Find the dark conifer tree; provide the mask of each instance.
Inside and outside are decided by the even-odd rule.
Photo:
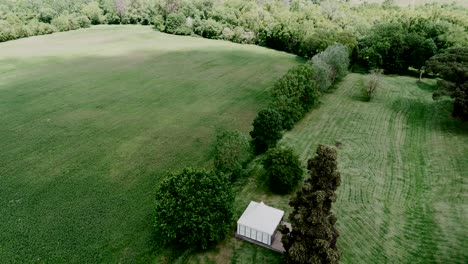
[[[310,177],[305,182],[303,187],[289,203],[293,207],[293,211],[290,217],[292,231],[283,225],[282,230],[283,236],[282,241],[286,252],[285,256],[288,263],[338,263],[340,255],[337,245],[338,232],[335,227],[337,219],[331,212],[332,203],[336,201],[336,196],[335,192],[341,181],[337,166],[337,153],[335,149],[327,146],[320,145],[316,152],[316,157],[308,161],[308,166]]]

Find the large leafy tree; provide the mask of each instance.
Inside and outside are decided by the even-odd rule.
[[[266,108],[261,110],[260,110],[253,122],[253,129],[250,133],[252,138],[254,147],[257,154],[263,153],[268,150],[268,148],[274,147],[279,139],[281,139],[282,135],[282,117],[280,113],[276,110],[272,108]]]
[[[434,94],[434,99],[444,94],[449,95],[454,99],[454,108],[452,114],[454,116],[468,121],[468,48],[464,47],[460,47],[458,48],[452,48],[443,53],[435,55],[426,62],[427,71],[440,75],[438,76],[444,79],[438,82],[440,88],[441,89]]]
[[[282,225],[282,230],[283,236],[282,241],[286,252],[285,256],[288,263],[338,263],[340,255],[337,245],[338,232],[335,227],[337,217],[331,213],[332,203],[336,201],[336,196],[335,192],[341,181],[340,174],[337,168],[337,153],[335,149],[321,145],[317,149],[316,156],[308,161],[308,168],[311,176],[305,182],[303,187],[289,203],[294,208],[290,218],[292,230]]]
[[[225,235],[231,223],[233,212],[233,196],[228,177],[202,169],[187,168],[180,172],[169,174],[161,183],[156,191],[155,220],[154,224],[155,228],[156,236],[163,245],[172,243],[178,246],[187,247],[194,246],[205,250],[209,245],[221,240]]]
[[[265,169],[267,173],[270,189],[274,192],[281,194],[286,194],[292,191],[302,178],[303,176],[303,171],[301,163],[298,155],[291,148],[283,147],[277,147],[272,149],[271,149],[266,153],[266,157],[263,163]]]

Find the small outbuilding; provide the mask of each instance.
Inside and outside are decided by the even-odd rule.
[[[247,208],[237,222],[237,235],[243,236],[267,245],[271,246],[274,239],[274,236],[277,228],[282,221],[284,215],[284,211],[265,205],[263,202],[258,203],[253,201],[251,201]]]

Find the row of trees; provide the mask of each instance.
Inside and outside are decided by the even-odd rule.
[[[207,38],[227,40],[242,43],[251,43],[293,53],[307,58],[311,58],[332,44],[340,43],[351,49],[353,61],[371,68],[381,68],[388,72],[402,72],[411,67],[420,69],[428,58],[451,46],[468,46],[468,18],[466,9],[452,5],[443,5],[435,4],[422,6],[412,9],[393,6],[387,1],[385,5],[372,4],[352,5],[343,1],[328,0],[324,1],[293,0],[289,1],[278,0],[266,1],[235,0],[231,1],[209,0],[52,0],[33,1],[24,0],[1,0],[0,5],[0,41],[4,41],[34,35],[74,29],[92,24],[153,24],[157,30],[173,34],[189,35],[194,34]]]
[[[346,75],[349,65],[349,56],[348,47],[341,44],[336,44],[313,56],[308,63],[294,67],[290,70],[275,83],[272,92],[273,101],[267,108],[260,110],[253,123],[253,129],[250,133],[257,154],[262,153],[275,146],[278,141],[282,136],[282,131],[291,129],[313,106],[318,104],[321,93],[328,91],[333,84],[340,80]]]
[[[345,76],[349,64],[348,53],[348,47],[339,44],[331,46],[311,59],[308,63],[294,67],[278,80],[272,90],[274,101],[268,108],[260,110],[253,123],[252,140],[240,132],[236,131],[224,131],[218,134],[214,148],[214,171],[199,169],[187,168],[180,172],[169,174],[157,188],[156,203],[155,229],[159,242],[166,244],[176,242],[183,246],[196,246],[203,249],[223,238],[230,225],[233,215],[232,206],[233,200],[231,185],[240,176],[244,174],[246,164],[257,154],[261,154],[268,150],[262,161],[268,180],[270,188],[273,192],[281,194],[290,193],[301,182],[304,172],[299,156],[290,148],[280,146],[275,148],[277,142],[281,137],[286,123],[289,130],[313,106],[317,104],[320,93],[328,90],[333,83]],[[287,111],[278,106],[288,107]]]

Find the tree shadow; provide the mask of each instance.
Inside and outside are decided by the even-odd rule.
[[[416,83],[417,87],[421,89],[422,90],[433,93],[435,91],[439,88],[438,87],[436,83],[432,84],[427,83],[423,81],[419,81],[419,79]]]
[[[463,122],[462,120],[452,117],[453,101],[447,98],[433,101],[422,101],[417,99],[399,98],[394,100],[391,106],[392,110],[400,114],[404,112],[408,121],[408,126],[418,126],[418,127],[435,129],[439,131],[447,132],[457,134],[466,134],[468,131],[468,122]]]

